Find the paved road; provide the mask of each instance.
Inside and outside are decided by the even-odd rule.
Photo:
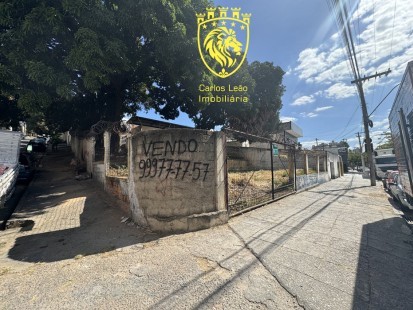
[[[38,308],[43,309],[318,309],[409,309],[413,303],[411,293],[413,289],[413,238],[410,230],[379,186],[373,187],[359,175],[349,175],[232,219],[229,224],[207,230],[187,234],[162,237],[128,223],[121,223],[122,214],[114,201],[90,180],[75,181],[67,153],[61,152],[45,156],[43,168],[21,201],[13,220],[25,221],[26,226],[7,229],[0,233],[0,309]]]

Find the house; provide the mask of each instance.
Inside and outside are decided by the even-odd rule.
[[[342,142],[336,142],[332,142],[327,144],[328,143],[321,143],[315,146],[313,144],[312,149],[313,150],[322,151],[326,151],[333,154],[339,155],[342,159],[344,172],[348,172],[348,166],[349,168],[348,161],[348,148],[346,144]]]
[[[138,116],[134,116],[127,121],[127,124],[131,125],[133,129],[134,128],[140,128],[142,132],[143,131],[152,130],[164,129],[177,128],[194,128],[192,127],[175,124],[164,121],[161,121],[147,118]]]
[[[291,121],[287,121],[289,122],[281,122],[277,133],[274,134],[274,139],[278,141],[282,141],[287,144],[298,144],[298,138],[303,137],[303,132],[301,128],[298,125]]]

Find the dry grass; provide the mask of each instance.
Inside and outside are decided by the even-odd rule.
[[[118,177],[122,178],[124,177],[128,177],[128,167],[124,166],[120,166],[116,167],[110,166],[107,172],[107,176],[112,177]]]
[[[272,176],[270,170],[258,170],[260,171],[238,172],[228,172],[228,182],[230,186],[238,187],[242,187],[249,186],[259,189],[271,189],[271,184]],[[275,171],[274,176],[275,186],[277,187],[285,185],[289,183],[288,171],[283,170]]]
[[[272,176],[270,170],[259,170],[261,171],[238,172],[228,172],[228,199],[231,206],[231,212],[239,211],[247,207],[251,206],[270,200],[272,196]],[[280,187],[289,183],[288,171],[281,170],[275,171],[274,175],[275,187]]]
[[[296,173],[297,176],[304,175],[304,169],[298,169],[297,168]],[[317,173],[316,170],[315,170],[311,168],[308,169],[308,174],[312,174]]]
[[[241,210],[247,207],[251,206],[270,200],[272,196],[272,188],[271,184],[272,180],[271,170],[258,170],[260,171],[237,172],[228,172],[228,197],[232,212]],[[288,172],[287,170],[278,170],[274,172],[274,184],[276,189],[284,186],[290,184]],[[291,188],[284,188],[276,193],[277,196],[285,194],[291,190]],[[303,175],[305,170],[297,168],[296,173],[298,175]],[[315,173],[315,170],[309,168],[309,174]]]

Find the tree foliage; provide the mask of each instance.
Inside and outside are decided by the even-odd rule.
[[[394,147],[393,141],[392,138],[391,132],[384,132],[384,137],[381,144],[377,146],[376,150],[377,149],[379,150],[382,149],[393,149]]]
[[[29,123],[39,131],[49,130],[53,132],[71,129],[87,129],[99,120],[117,121],[126,113],[134,114],[137,110],[152,108],[166,119],[176,118],[181,111],[187,113],[199,128],[212,128],[217,125],[221,125],[263,136],[276,131],[284,88],[282,84],[283,70],[269,62],[244,64],[237,74],[224,80],[215,78],[204,68],[197,51],[197,26],[195,13],[204,11],[211,3],[207,0],[178,0],[174,1],[158,0],[64,0],[60,1],[44,0],[11,0],[0,4],[0,101],[8,106],[22,109],[26,117],[30,117]],[[248,85],[249,103],[237,104],[226,103],[205,105],[198,102],[199,84],[211,85],[215,84]]]
[[[357,168],[361,166],[362,165],[361,156],[359,150],[349,150],[348,155],[348,162],[350,167]]]
[[[212,128],[218,125],[260,136],[268,136],[276,131],[279,121],[279,112],[282,106],[281,98],[285,90],[282,82],[284,71],[279,67],[270,62],[261,62],[255,61],[250,64],[244,63],[240,70],[236,74],[224,80],[215,80],[216,85],[226,84],[247,86],[248,90],[245,95],[249,98],[249,103],[231,103],[227,102],[219,103],[212,103],[202,110],[194,119],[195,124],[199,127],[204,128]],[[228,91],[222,94],[232,95]]]
[[[126,112],[134,113],[137,109],[152,107],[166,118],[175,118],[180,110],[191,115],[197,114],[198,109],[194,94],[197,90],[196,81],[210,82],[210,77],[197,69],[202,65],[196,51],[196,30],[195,13],[205,9],[209,4],[207,0],[190,1],[140,0],[100,1],[67,0],[59,1],[43,0],[31,1],[13,0],[0,3],[0,95],[3,99],[18,98],[18,105],[30,115],[42,118],[52,127],[63,129],[70,127],[86,128],[100,119],[117,120]]]

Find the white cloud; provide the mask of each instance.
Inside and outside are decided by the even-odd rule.
[[[400,79],[406,67],[407,62],[413,59],[413,30],[413,6],[410,0],[398,0],[397,2],[384,0],[360,0],[351,17],[353,26],[357,25],[359,27],[352,27],[354,41],[360,73],[362,76],[384,71],[390,67],[392,71],[388,77],[383,77],[376,80],[377,85],[389,85]],[[326,97],[334,99],[342,99],[351,97],[357,94],[356,89],[349,83],[354,77],[350,69],[348,59],[339,34],[335,33],[318,47],[307,48],[300,53],[297,60],[298,64],[292,71],[299,79],[312,84],[319,85]],[[373,90],[374,79],[369,83],[364,83],[366,95]]]
[[[341,82],[334,84],[327,89],[326,89],[325,93],[327,98],[332,99],[343,99],[351,97],[357,94],[357,93],[356,89],[354,85],[347,85]]]
[[[297,118],[293,117],[285,116],[281,116],[280,119],[281,122],[291,122],[289,121],[296,122],[297,120]]]
[[[387,130],[389,127],[389,120],[386,118],[382,119],[384,120],[378,121],[374,121],[373,124],[373,128],[377,129],[376,130],[380,129],[381,130]]]
[[[318,116],[318,114],[313,112],[305,113],[307,112],[304,112],[300,113],[301,116],[305,118],[313,118]]]
[[[284,76],[288,76],[292,74],[293,70],[292,70],[291,66],[288,66],[287,70],[284,75]]]
[[[332,106],[325,106],[323,107],[319,107],[315,109],[315,112],[319,112],[331,109],[332,108],[334,107]]]
[[[299,106],[308,104],[314,102],[315,100],[313,95],[309,95],[311,96],[303,96],[296,99],[291,105],[294,106]]]

